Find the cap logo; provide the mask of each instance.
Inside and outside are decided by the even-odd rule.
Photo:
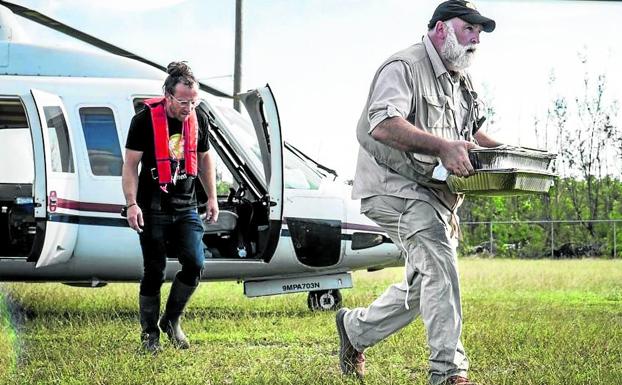
[[[465,5],[465,6],[474,10],[477,10],[475,5],[474,4],[470,2],[466,2]]]

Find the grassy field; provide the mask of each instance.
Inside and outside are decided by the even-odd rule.
[[[165,341],[163,353],[153,357],[138,350],[137,284],[111,284],[101,289],[83,289],[54,284],[2,284],[1,289],[10,309],[0,308],[0,383],[17,384],[359,384],[357,380],[339,374],[334,313],[313,313],[307,310],[305,294],[249,299],[243,296],[241,286],[234,283],[202,283],[183,324],[194,345],[187,351],[176,351]],[[483,384],[564,384],[617,384],[622,378],[622,261],[599,260],[537,261],[462,259],[460,263],[465,323],[463,341],[471,360],[471,379]],[[427,384],[427,353],[423,324],[418,320],[411,325],[367,352],[368,374],[364,384]],[[373,273],[354,273],[355,290],[343,290],[344,305],[350,307],[366,305],[384,290],[386,286],[402,277],[402,269],[396,268]]]

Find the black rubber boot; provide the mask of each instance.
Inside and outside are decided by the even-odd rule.
[[[160,331],[157,324],[160,310],[160,296],[144,296],[140,295],[139,298],[140,322],[142,330],[141,333],[141,340],[143,348],[150,353],[158,353],[161,349],[159,339],[160,335]]]
[[[174,346],[179,349],[189,349],[189,342],[180,325],[180,318],[190,298],[194,292],[197,286],[189,286],[183,283],[176,277],[171,287],[171,289],[164,313],[159,322],[159,326],[162,331],[166,333],[169,339]]]

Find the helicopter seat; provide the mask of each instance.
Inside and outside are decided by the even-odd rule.
[[[217,222],[211,224],[203,215],[204,234],[214,234],[218,235],[223,234],[229,234],[233,232],[237,224],[238,219],[238,215],[234,212],[227,210],[220,210]]]

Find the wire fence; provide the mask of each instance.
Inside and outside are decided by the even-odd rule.
[[[461,248],[462,253],[467,254],[485,253],[504,256],[565,258],[580,257],[606,257],[619,258],[621,250],[618,243],[622,238],[622,219],[605,220],[541,220],[511,221],[482,221],[462,222],[461,226],[463,238]]]

